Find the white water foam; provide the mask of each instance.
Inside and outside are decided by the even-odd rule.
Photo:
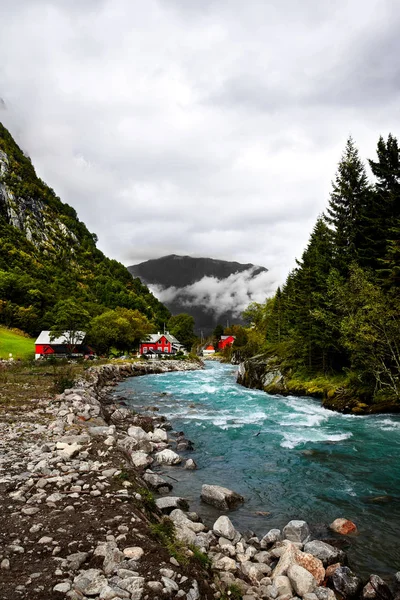
[[[286,448],[292,449],[301,444],[308,443],[333,442],[337,442],[342,441],[348,439],[352,437],[352,433],[335,434],[324,433],[323,431],[314,430],[310,430],[308,436],[297,435],[296,433],[292,434],[284,434],[284,441],[280,445],[281,447]]]

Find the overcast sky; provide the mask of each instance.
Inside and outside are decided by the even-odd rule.
[[[171,253],[204,256],[255,263],[270,268],[273,279],[280,284],[303,250],[316,218],[326,206],[334,174],[348,135],[352,134],[364,159],[374,156],[378,135],[400,135],[400,2],[394,0],[106,0],[4,0],[0,2],[0,95],[7,108],[0,109],[0,118],[32,160],[38,173],[99,237],[99,248],[127,265]]]

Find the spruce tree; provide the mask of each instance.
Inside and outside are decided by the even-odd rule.
[[[349,137],[334,180],[328,208],[326,220],[332,229],[332,238],[334,246],[334,263],[342,274],[347,274],[350,263],[354,261],[358,262],[361,253],[366,244],[365,217],[367,206],[371,199],[371,192],[364,165],[361,160],[357,149],[351,137]]]

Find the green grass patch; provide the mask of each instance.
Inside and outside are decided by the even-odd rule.
[[[11,353],[14,359],[23,359],[21,360],[33,359],[35,350],[34,343],[34,339],[29,337],[24,333],[14,329],[10,329],[0,326],[0,359],[8,359]]]
[[[182,565],[188,565],[189,559],[186,552],[187,548],[182,542],[176,539],[175,528],[173,521],[167,517],[165,517],[158,523],[154,523],[150,525],[150,530],[159,543],[166,548],[171,557],[173,557]]]

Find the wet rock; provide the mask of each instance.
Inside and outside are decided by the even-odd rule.
[[[204,484],[202,487],[201,496],[202,501],[206,503],[217,507],[222,510],[227,510],[235,508],[239,504],[244,503],[244,498],[239,494],[227,488],[221,486]]]
[[[178,454],[173,451],[169,449],[165,449],[160,452],[155,453],[155,460],[159,463],[161,464],[174,465],[180,464],[182,460],[181,458]]]
[[[357,596],[362,586],[362,583],[359,577],[358,577],[347,567],[339,567],[334,571],[332,578],[333,585],[335,590],[345,598],[352,598]]]
[[[163,487],[169,491],[173,489],[173,485],[168,482],[160,476],[154,473],[146,472],[143,477],[143,478],[149,486],[152,489],[157,491],[162,489],[164,491]]]
[[[391,591],[388,585],[377,575],[371,575],[369,581],[365,586],[362,591],[362,596],[363,600],[392,600],[393,596]]]
[[[330,529],[341,535],[345,535],[357,533],[357,528],[355,524],[351,521],[344,518],[338,518],[329,525]]]
[[[287,575],[293,588],[297,595],[301,597],[305,596],[305,594],[313,592],[317,586],[317,583],[314,577],[304,568],[297,564],[293,564],[288,568]]]
[[[195,461],[192,459],[188,459],[185,463],[184,468],[188,470],[193,470],[197,469],[197,465]]]
[[[156,504],[159,509],[165,514],[170,514],[173,510],[178,509],[189,510],[189,505],[188,501],[184,498],[178,497],[168,496],[166,497],[160,498],[156,500]]]
[[[338,562],[343,563],[345,560],[345,553],[341,550],[330,545],[322,541],[315,540],[310,542],[306,543],[304,547],[304,552],[308,553],[312,555],[321,560],[325,567]]]
[[[284,527],[283,532],[283,537],[288,540],[292,542],[297,542],[303,544],[308,540],[310,534],[308,525],[305,521],[297,520],[292,520]]]

